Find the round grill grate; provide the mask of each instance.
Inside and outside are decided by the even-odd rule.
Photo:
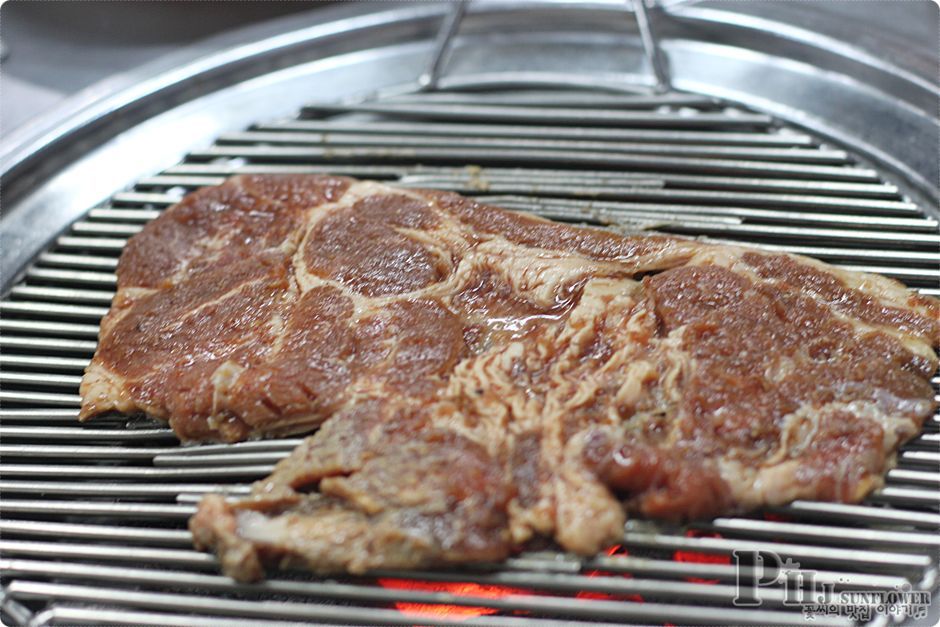
[[[301,574],[280,574],[262,585],[242,586],[216,574],[215,558],[191,550],[186,524],[201,493],[217,490],[240,494],[300,440],[286,440],[181,448],[167,428],[147,421],[103,420],[83,428],[76,421],[80,375],[96,347],[97,324],[113,296],[116,261],[127,239],[185,193],[237,173],[326,172],[390,181],[398,185],[453,190],[511,209],[532,211],[550,218],[627,230],[656,229],[814,256],[843,267],[892,276],[927,294],[940,295],[940,234],[937,222],[857,157],[765,115],[710,98],[678,93],[628,95],[596,91],[413,92],[365,102],[311,105],[298,118],[264,123],[219,138],[215,144],[92,209],[37,257],[0,305],[0,457],[0,489],[3,493],[0,548],[6,620],[15,624],[260,625],[275,621],[375,624],[544,624],[548,620],[661,623],[803,624],[802,609],[784,604],[783,588],[769,586],[762,608],[734,608],[736,571],[730,560],[732,550],[770,550],[795,560],[841,590],[891,590],[907,584],[923,591],[935,586],[938,550],[938,415],[929,420],[924,433],[904,448],[884,487],[860,505],[801,502],[763,514],[672,529],[631,521],[620,550],[586,561],[547,550],[524,554],[494,569],[421,573],[386,573],[380,578],[321,579]],[[815,624],[845,624],[844,617],[821,617]]]

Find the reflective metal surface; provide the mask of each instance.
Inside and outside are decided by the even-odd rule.
[[[303,15],[290,17],[262,29],[228,36],[229,49],[206,58],[200,49],[183,53],[126,78],[126,86],[91,102],[76,103],[66,121],[40,123],[6,139],[0,148],[0,182],[4,189],[4,215],[2,223],[2,283],[5,289],[37,249],[89,206],[142,176],[174,163],[187,151],[207,144],[220,133],[289,114],[309,101],[327,101],[414,86],[434,52],[434,37],[451,3],[375,4],[344,3],[327,9],[336,20],[305,29]],[[706,3],[671,3],[651,13],[677,89],[729,98],[818,132],[878,165],[891,180],[936,215],[938,166],[937,155],[936,85],[849,42],[817,34],[800,26],[759,18],[759,11],[718,10]],[[656,84],[628,3],[492,2],[470,5],[439,84],[444,89],[465,85],[592,85],[625,92],[651,88]]]

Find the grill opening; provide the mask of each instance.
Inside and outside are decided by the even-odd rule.
[[[238,173],[325,172],[384,180],[397,185],[451,190],[511,209],[531,211],[553,219],[623,230],[655,230],[808,255],[851,269],[885,274],[927,294],[940,295],[940,232],[936,221],[863,159],[804,131],[730,102],[688,93],[619,93],[523,86],[513,89],[409,92],[367,100],[306,106],[295,118],[261,122],[218,141],[91,209],[37,257],[0,303],[0,566],[4,621],[11,624],[260,625],[281,621],[404,625],[593,623],[804,624],[803,608],[787,599],[784,582],[761,587],[761,607],[734,606],[739,587],[759,578],[762,550],[799,563],[792,575],[810,574],[839,591],[932,591],[937,585],[940,415],[929,419],[922,434],[903,448],[883,487],[859,505],[802,502],[754,514],[672,526],[631,519],[620,545],[590,560],[561,554],[549,547],[521,554],[501,565],[434,572],[395,572],[327,579],[281,571],[262,584],[244,586],[219,575],[214,557],[192,550],[185,523],[203,492],[241,494],[299,442],[298,438],[182,448],[166,426],[141,418],[110,417],[85,426],[76,423],[79,378],[95,348],[98,324],[114,293],[116,262],[126,239],[187,192]],[[855,619],[844,614],[816,617],[820,625],[902,619],[903,612]]]

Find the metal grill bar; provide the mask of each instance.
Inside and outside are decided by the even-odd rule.
[[[78,411],[69,409],[53,409],[49,408],[39,409],[5,409],[0,409],[0,419],[5,423],[9,421],[18,421],[40,419],[44,421],[66,421],[74,423],[78,417]]]
[[[137,183],[136,188],[140,189],[182,187],[193,189],[205,186],[217,185],[221,184],[226,180],[227,176],[206,176],[198,175],[190,176],[165,174],[142,179]]]
[[[127,429],[87,428],[67,427],[1,426],[0,431],[0,438],[9,439],[25,439],[45,441],[61,439],[71,441],[79,440],[100,441],[120,441],[124,442],[160,439],[175,439],[173,432],[168,429]],[[29,455],[50,456],[57,447],[50,448],[46,445],[34,445],[24,446],[24,453]],[[101,447],[87,447],[92,455],[97,454],[101,449],[116,450],[113,446],[103,446]],[[77,455],[77,451],[71,450],[67,451],[63,450],[63,454],[70,455]],[[75,412],[69,412],[72,422],[76,419]],[[130,449],[135,452],[141,449]]]
[[[100,459],[149,460],[171,448],[134,448],[111,446],[41,445],[18,445],[0,444],[0,457],[15,458],[67,458],[75,460],[88,459]]]
[[[35,406],[47,406],[60,407],[64,406],[73,407],[77,407],[81,404],[79,395],[32,392],[27,392],[3,390],[0,393],[0,403],[18,403],[29,404]]]
[[[114,269],[117,265],[117,260],[112,258],[92,257],[81,255],[75,255],[48,253],[42,253],[37,259],[37,264],[42,265],[57,266],[73,268],[104,269]]]
[[[67,477],[71,479],[90,478],[159,480],[180,480],[191,479],[198,480],[258,478],[270,473],[274,465],[229,467],[167,468],[133,467],[87,466],[59,464],[55,465],[11,464],[0,464],[0,476],[7,478],[23,477],[32,478],[42,477],[55,478]]]
[[[863,200],[833,196],[820,196],[699,191],[635,187],[627,188],[600,188],[557,185],[546,181],[531,185],[515,183],[486,183],[486,192],[494,194],[510,194],[552,196],[581,196],[609,200],[654,201],[708,203],[720,208],[749,206],[785,209],[798,207],[804,209],[823,209],[834,212],[845,213],[847,217],[866,218],[868,214],[884,214],[901,216],[918,214],[915,207],[909,203],[894,201]],[[457,183],[425,181],[415,181],[413,186],[448,189],[474,195],[480,191],[472,183],[464,187]],[[412,185],[412,180],[406,179],[407,184]]]
[[[473,605],[479,598],[407,590],[375,588],[350,584],[298,582],[273,579],[259,585],[239,585],[224,577],[209,575],[102,566],[89,567],[63,564],[52,567],[23,560],[12,560],[5,565],[19,574],[41,574],[58,578],[79,578],[91,575],[97,579],[166,588],[262,595],[270,594],[300,598],[327,598],[378,603],[403,602],[433,604]],[[566,593],[586,591],[614,595],[641,595],[645,598],[667,597],[693,600],[730,602],[736,595],[736,587],[722,584],[704,586],[692,583],[613,577],[586,577],[560,574],[542,575],[533,580],[525,574],[505,573],[495,577],[485,575],[473,577],[480,584],[512,586]],[[167,562],[167,565],[188,566],[200,569],[211,569],[217,565],[200,561],[189,562],[182,555],[178,561]],[[165,549],[159,552],[142,550],[141,558],[159,563],[173,552]],[[782,590],[768,590],[766,602],[779,606],[785,598]],[[512,611],[532,611],[533,602],[516,606],[511,597],[507,605],[499,608]],[[108,551],[83,553],[79,551],[74,556],[110,560]],[[460,581],[460,577],[428,573],[425,577],[435,581]],[[11,554],[44,555],[41,551],[33,553],[28,550]],[[190,552],[194,558],[211,558],[204,554]],[[122,561],[133,561],[133,556],[127,555]]]
[[[628,546],[677,550],[686,550],[708,552],[755,551],[774,552],[782,557],[789,557],[798,561],[802,564],[850,565],[860,568],[874,568],[882,572],[886,571],[901,572],[928,568],[932,561],[930,556],[903,554],[890,552],[797,545],[774,542],[743,541],[739,539],[709,538],[702,537],[696,538],[683,537],[660,534],[632,533],[627,532],[624,541]]]
[[[484,566],[459,573],[448,573],[421,571],[391,572],[376,572],[374,576],[412,579],[423,581],[471,581],[499,585],[520,586],[526,588],[543,588],[551,585],[551,577],[558,573],[573,574],[586,573],[585,578],[600,579],[621,574],[671,579],[691,577],[735,581],[739,576],[746,580],[758,575],[748,566],[735,567],[729,564],[683,563],[667,560],[618,556],[585,560],[556,555],[531,554],[507,560],[499,570],[494,571]],[[143,546],[170,546],[189,547],[190,541],[188,534],[168,535],[157,530],[122,527],[52,523],[33,523],[29,521],[10,521],[1,529],[9,535],[32,535],[42,537],[103,540],[113,539],[123,543],[113,552],[107,554],[110,561],[122,559],[137,562],[132,554],[125,551],[127,543]],[[908,581],[902,577],[838,571],[813,571],[819,581],[833,584],[836,588],[857,589],[889,589],[897,587]],[[180,554],[182,560],[189,559],[183,554],[204,555],[206,563],[213,561],[211,557],[191,551],[173,550],[158,558],[165,562]],[[35,543],[38,549],[55,543]],[[37,533],[32,533],[31,524],[39,525]],[[102,544],[93,544],[92,550],[102,548]],[[84,545],[76,544],[79,553]]]
[[[614,186],[628,186],[634,180],[647,181],[652,177],[670,187],[697,190],[726,189],[731,190],[792,192],[800,194],[833,195],[848,197],[898,199],[900,194],[895,186],[883,183],[853,183],[840,181],[711,176],[703,175],[695,176],[663,172],[552,170],[533,168],[461,168],[422,166],[373,166],[257,164],[228,165],[222,164],[186,164],[170,168],[167,172],[178,173],[188,179],[201,179],[188,184],[198,186],[216,184],[233,174],[320,173],[328,172],[352,176],[368,176],[373,178],[409,180],[416,181],[425,178],[447,177],[456,181],[527,180],[569,183],[573,185]],[[181,177],[175,174],[148,178],[140,187],[165,186],[165,181],[176,181]],[[184,184],[175,182],[171,186]]]
[[[20,355],[0,354],[0,367],[46,368],[52,370],[79,371],[83,371],[88,362],[88,359],[74,358]]]
[[[15,581],[8,586],[8,592],[16,599],[40,599],[49,598],[114,605],[180,611],[200,611],[206,613],[244,617],[275,618],[307,621],[312,620],[351,623],[411,625],[415,620],[395,611],[340,606],[268,601],[261,605],[246,601],[177,594],[136,592],[60,584],[49,584],[26,581]],[[694,607],[648,603],[626,603],[596,601],[587,606],[571,599],[544,597],[530,603],[521,596],[511,609],[541,610],[574,617],[638,621],[664,620],[684,623],[711,624],[758,624],[802,625],[802,617],[789,612],[713,609],[709,607]],[[502,606],[506,601],[461,596],[454,599],[446,598],[447,605],[464,604]],[[420,623],[430,625],[460,625],[459,621],[441,620],[422,616]],[[849,620],[838,618],[834,619],[824,618],[817,625],[849,625]],[[473,621],[486,624],[478,618]]]
[[[98,325],[51,322],[32,320],[24,320],[5,318],[0,317],[0,331],[9,332],[22,332],[26,333],[58,336],[67,338],[76,337],[88,337],[97,339],[99,329]]]
[[[580,108],[491,105],[470,105],[439,103],[364,102],[352,104],[317,103],[304,107],[302,115],[312,117],[328,114],[365,113],[393,115],[397,117],[455,121],[473,120],[479,122],[520,122],[528,124],[574,124],[582,126],[644,126],[678,128],[749,127],[767,127],[774,121],[767,115],[734,111],[723,113],[697,112],[691,115],[686,113],[633,111],[618,109],[590,109]]]
[[[702,144],[805,147],[814,145],[814,140],[810,136],[800,133],[702,131],[610,128],[601,129],[588,127],[555,125],[546,126],[526,125],[501,125],[474,123],[473,124],[371,120],[366,125],[359,121],[327,120],[286,120],[257,125],[252,129],[263,132],[286,132],[323,133],[333,136],[341,134],[409,136],[506,137],[523,138],[527,137],[618,142],[631,142],[646,141],[692,145]]]
[[[796,501],[783,508],[775,508],[771,511],[787,516],[810,518],[814,520],[837,520],[850,523],[867,524],[875,525],[880,524],[889,524],[908,525],[928,529],[940,529],[940,515],[925,512],[909,510],[899,510],[887,508],[824,502]]]
[[[75,302],[90,303],[110,305],[114,293],[109,291],[81,289],[23,285],[13,286],[11,296],[17,298],[52,301]],[[34,274],[31,278],[36,278]]]
[[[241,495],[249,493],[247,486],[233,486],[225,484],[121,483],[81,483],[45,481],[0,481],[0,491],[11,493],[95,496],[101,495],[127,497],[139,497],[168,496],[175,497],[181,494],[192,493],[201,495],[208,492],[222,492]]]
[[[118,264],[118,258],[114,256],[94,255],[85,254],[81,255],[50,255],[48,260],[44,255],[37,260],[37,265],[44,266],[71,268],[69,267],[75,267],[65,261],[59,261],[59,259],[64,258],[78,257],[90,266],[94,265],[96,267],[109,270],[115,270]]]
[[[610,201],[596,201],[588,202],[558,198],[542,198],[530,196],[497,196],[484,197],[488,201],[500,206],[538,207],[543,210],[558,207],[577,209],[581,215],[597,214],[615,216],[633,213],[649,213],[662,216],[678,215],[704,216],[727,216],[766,222],[779,222],[792,225],[815,224],[838,226],[866,227],[931,232],[937,229],[937,221],[925,218],[907,218],[854,215],[850,214],[752,209],[733,206],[708,206],[638,203],[627,204]],[[550,189],[545,193],[552,193]]]
[[[542,107],[573,106],[589,108],[644,109],[663,107],[692,107],[700,109],[721,109],[726,106],[721,101],[705,96],[673,92],[657,94],[640,93],[634,94],[623,94],[579,91],[575,92],[553,91],[522,91],[514,92],[479,93],[473,92],[449,92],[407,93],[390,95],[384,98],[384,101],[398,103],[405,102],[458,104],[465,105],[504,105]]]
[[[828,178],[840,181],[877,181],[877,175],[873,170],[823,165],[808,165],[769,161],[692,158],[582,151],[573,153],[533,149],[503,149],[498,151],[476,148],[463,148],[458,151],[427,147],[393,148],[348,148],[249,146],[214,146],[204,150],[191,152],[190,158],[197,160],[213,160],[225,157],[272,161],[358,161],[367,160],[371,162],[396,161],[499,163],[567,165],[578,167],[620,167],[654,171],[660,169],[734,175],[752,175],[804,178]]]
[[[681,563],[673,561],[617,556],[585,560],[569,558],[560,561],[558,555],[529,554],[509,560],[496,572],[485,568],[455,573],[427,572],[376,572],[375,576],[381,576],[432,581],[473,581],[493,584],[539,588],[551,586],[551,580],[545,581],[542,575],[587,573],[588,578],[611,577],[597,573],[624,573],[662,578],[702,577],[733,581],[739,576],[746,579],[755,575],[748,567],[737,567],[729,564]],[[189,547],[190,540],[187,533],[168,535],[160,530],[93,525],[75,525],[59,523],[36,523],[40,527],[34,532],[29,521],[10,521],[0,528],[7,535],[24,535],[62,539],[116,540],[123,543],[116,547],[104,547],[99,544],[87,545],[70,543],[72,553],[103,550],[108,560],[138,561],[125,545]],[[838,587],[857,588],[889,589],[905,582],[905,578],[841,571],[814,571],[821,581],[829,582]],[[195,562],[194,556],[205,558],[201,563],[210,564],[214,558],[192,551],[174,549],[156,557],[163,563],[179,561]],[[53,551],[56,543],[21,542],[13,546],[24,552]]]
[[[896,202],[899,197],[896,188],[879,184],[851,183],[832,181],[732,177],[701,175],[697,176],[662,172],[648,172],[644,173],[559,170],[484,168],[454,170],[450,168],[418,168],[413,172],[401,177],[402,181],[417,184],[451,183],[456,191],[466,184],[468,191],[480,191],[499,184],[507,185],[523,181],[530,184],[562,184],[566,186],[595,188],[601,190],[608,188],[636,188],[634,181],[657,180],[663,188],[696,195],[691,197],[698,201],[713,198],[720,202],[727,198],[726,194],[731,193],[736,201],[788,202],[786,196],[758,194],[754,192],[782,192],[798,195],[792,200],[810,205],[818,200],[811,195],[840,197],[840,202],[856,203],[858,198],[880,198],[896,201],[891,204],[876,207],[910,211],[912,203]],[[707,190],[725,190],[722,194],[709,194]],[[651,191],[644,188],[635,192]]]
[[[110,235],[131,236],[139,232],[141,227],[137,225],[116,224],[93,222],[78,222],[72,225],[72,232],[84,235],[89,235],[87,234],[110,236]],[[79,273],[72,273],[76,275]]]
[[[877,501],[892,502],[899,502],[909,506],[918,505],[930,507],[935,507],[940,506],[940,493],[934,490],[930,491],[916,489],[895,487],[886,487],[872,494],[870,498]]]
[[[165,174],[220,173],[224,176],[242,173],[252,174],[331,173],[338,175],[353,176],[368,176],[374,179],[390,180],[395,179],[402,175],[409,169],[405,166],[391,166],[370,164],[354,165],[312,164],[298,165],[276,164],[254,164],[247,169],[242,169],[246,166],[244,161],[232,160],[224,160],[224,163],[217,162],[209,164],[201,163],[185,163],[166,169]]]
[[[805,133],[780,127],[768,116],[737,110],[713,99],[675,93],[632,95],[528,92],[398,94],[380,102],[311,106],[304,114],[323,118],[271,122],[228,136],[184,162],[115,195],[107,205],[94,208],[36,260],[0,306],[0,457],[0,491],[6,491],[0,521],[0,569],[9,580],[6,602],[39,609],[34,624],[236,625],[319,620],[395,624],[459,624],[454,617],[410,616],[392,608],[395,602],[486,608],[497,615],[473,617],[469,624],[518,625],[564,620],[741,624],[803,624],[802,614],[782,605],[782,587],[768,587],[765,608],[747,611],[731,607],[736,577],[756,577],[754,568],[730,563],[732,550],[771,550],[819,570],[814,576],[840,590],[927,589],[935,584],[940,474],[938,417],[928,421],[927,433],[905,446],[884,487],[860,505],[798,501],[770,512],[782,519],[728,517],[677,528],[630,521],[623,542],[629,554],[583,559],[550,551],[525,553],[502,564],[452,571],[375,573],[376,577],[506,589],[508,596],[495,598],[377,587],[371,578],[332,581],[293,573],[247,587],[217,574],[216,558],[194,551],[184,522],[205,492],[242,496],[302,439],[179,448],[171,430],[151,422],[117,417],[77,426],[78,377],[95,348],[99,320],[113,297],[117,259],[128,238],[189,190],[218,183],[235,173],[324,172],[385,180],[397,185],[461,191],[480,200],[571,221],[702,235],[825,259],[849,268],[892,276],[921,287],[923,293],[940,294],[940,235],[937,222],[874,170]],[[688,553],[708,555],[724,563],[675,561]],[[624,599],[639,594],[644,604]]]
[[[843,527],[798,524],[756,520],[719,518],[707,525],[708,529],[758,537],[785,537],[816,543],[838,543],[843,544],[876,546],[880,545],[901,547],[931,551],[940,545],[940,537],[934,534],[910,532],[901,532],[878,529],[851,529]]]
[[[843,164],[849,161],[844,151],[819,149],[722,146],[649,143],[604,142],[600,141],[455,137],[436,137],[428,135],[366,135],[350,134],[334,135],[318,133],[249,131],[222,135],[218,141],[220,145],[272,145],[363,147],[433,147],[460,150],[467,148],[485,148],[494,150],[523,149],[617,153],[751,159],[756,160],[832,164]]]
[[[911,483],[929,485],[940,487],[940,473],[933,473],[901,469],[894,469],[888,472],[888,480]]]
[[[35,625],[74,625],[119,626],[134,625],[138,627],[282,627],[293,624],[280,621],[254,620],[243,620],[211,616],[203,616],[148,612],[112,610],[106,610],[99,607],[87,608],[83,607],[59,606],[37,615],[31,623]]]
[[[101,319],[107,311],[108,308],[57,304],[27,301],[2,301],[0,305],[0,314],[24,314],[61,319],[89,319],[97,321]]]
[[[904,451],[900,454],[903,461],[920,464],[928,466],[936,466],[940,465],[940,452],[918,451]]]
[[[127,240],[119,238],[102,238],[71,236],[62,236],[57,239],[57,244],[61,249],[70,250],[94,250],[120,252],[124,247]]]
[[[33,386],[70,388],[77,388],[82,377],[71,375],[66,375],[46,373],[37,373],[15,372],[4,371],[0,373],[0,383],[5,384],[21,384]]]
[[[736,581],[739,577],[746,582],[760,576],[753,568],[743,565],[684,562],[618,556],[593,558],[584,562],[578,568],[590,573],[599,570],[605,572],[622,573],[655,577],[673,577],[698,579]],[[904,577],[840,571],[814,570],[818,582],[832,585],[837,589],[893,589],[909,581]],[[532,562],[522,565],[529,569],[537,569],[541,563],[551,563],[546,560],[532,560]],[[428,573],[421,573],[414,576],[425,578],[435,576]],[[502,573],[495,573],[490,576],[497,580],[502,577]]]
[[[195,511],[195,507],[190,505],[172,505],[128,503],[111,503],[72,501],[54,501],[18,500],[4,499],[3,510],[5,514],[22,514],[104,516],[139,518],[162,518],[185,519],[192,515]]]
[[[613,188],[593,187],[582,187],[583,196],[607,200],[658,201],[701,203],[713,204],[715,211],[738,207],[744,211],[760,211],[749,207],[772,207],[782,209],[803,208],[824,209],[860,223],[869,220],[900,220],[899,224],[925,225],[925,229],[936,229],[936,220],[922,217],[915,204],[900,201],[876,200],[823,196],[697,191],[674,189],[663,189],[645,184],[651,182],[640,180],[638,186]],[[411,187],[445,189],[470,194],[479,194],[482,190],[490,194],[519,193],[519,196],[483,196],[482,200],[496,204],[503,198],[521,198],[533,194],[544,197],[573,195],[579,188],[558,180],[541,179],[531,183],[519,178],[513,182],[487,181],[464,181],[415,177],[402,177],[401,182]],[[180,200],[177,196],[154,193],[128,192],[114,195],[115,204],[168,206]],[[125,220],[145,222],[158,216],[160,212],[149,210],[126,210],[110,208],[93,209],[88,217],[103,220]],[[89,228],[90,223],[80,223],[83,229]],[[777,213],[765,210],[767,216]]]
[[[51,338],[20,336],[6,336],[0,336],[0,349],[18,349],[48,352],[80,353],[90,355],[95,351],[96,341],[71,340],[63,338]]]
[[[95,545],[79,545],[60,542],[35,542],[0,540],[0,548],[5,556],[45,557],[59,559],[80,559],[94,561],[113,561],[162,565],[209,570],[218,568],[217,560],[211,555],[190,550],[163,549],[150,549],[139,547],[122,547]]]
[[[211,466],[230,466],[266,464],[273,464],[287,456],[289,451],[282,452],[241,454],[202,455],[198,456],[165,454],[154,457],[153,462],[155,466],[192,467]]]
[[[112,221],[129,221],[133,223],[141,222],[145,223],[159,216],[161,211],[137,209],[129,210],[106,207],[91,210],[88,215],[89,219]],[[157,204],[165,206],[172,204],[178,201],[177,197],[161,194],[148,194],[137,192],[130,192],[122,194],[116,194],[112,201],[127,204]]]
[[[0,532],[6,535],[48,537],[64,540],[80,539],[106,540],[120,543],[183,547],[191,547],[191,537],[188,531],[107,525],[76,524],[27,520],[12,520],[0,519]]]

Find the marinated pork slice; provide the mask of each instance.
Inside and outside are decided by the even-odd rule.
[[[227,441],[308,432],[337,411],[370,395],[428,398],[477,344],[490,341],[500,326],[518,324],[479,308],[480,299],[504,299],[508,307],[525,308],[536,320],[561,315],[573,302],[582,284],[591,276],[622,276],[670,267],[689,258],[699,244],[662,237],[621,237],[600,230],[580,229],[461,202],[457,196],[400,190],[375,183],[325,176],[237,176],[220,186],[201,189],[170,208],[129,241],[117,266],[118,292],[101,326],[99,347],[81,383],[82,420],[110,411],[139,412],[167,421],[183,441]],[[530,294],[513,295],[509,279],[531,282]]]
[[[628,513],[671,519],[711,516],[804,498],[855,502],[880,483],[899,445],[915,434],[934,407],[930,377],[936,369],[940,305],[882,277],[841,271],[810,259],[659,236],[633,237],[562,225],[474,203],[454,194],[403,190],[333,177],[236,177],[220,187],[201,190],[169,210],[131,241],[119,265],[119,295],[103,324],[100,347],[83,383],[83,417],[109,410],[142,411],[167,420],[184,440],[233,440],[318,429],[243,500],[206,496],[190,525],[197,547],[216,550],[226,573],[241,580],[258,580],[268,564],[355,574],[378,568],[412,568],[504,558],[536,538],[551,539],[566,550],[588,555],[619,539]]]

